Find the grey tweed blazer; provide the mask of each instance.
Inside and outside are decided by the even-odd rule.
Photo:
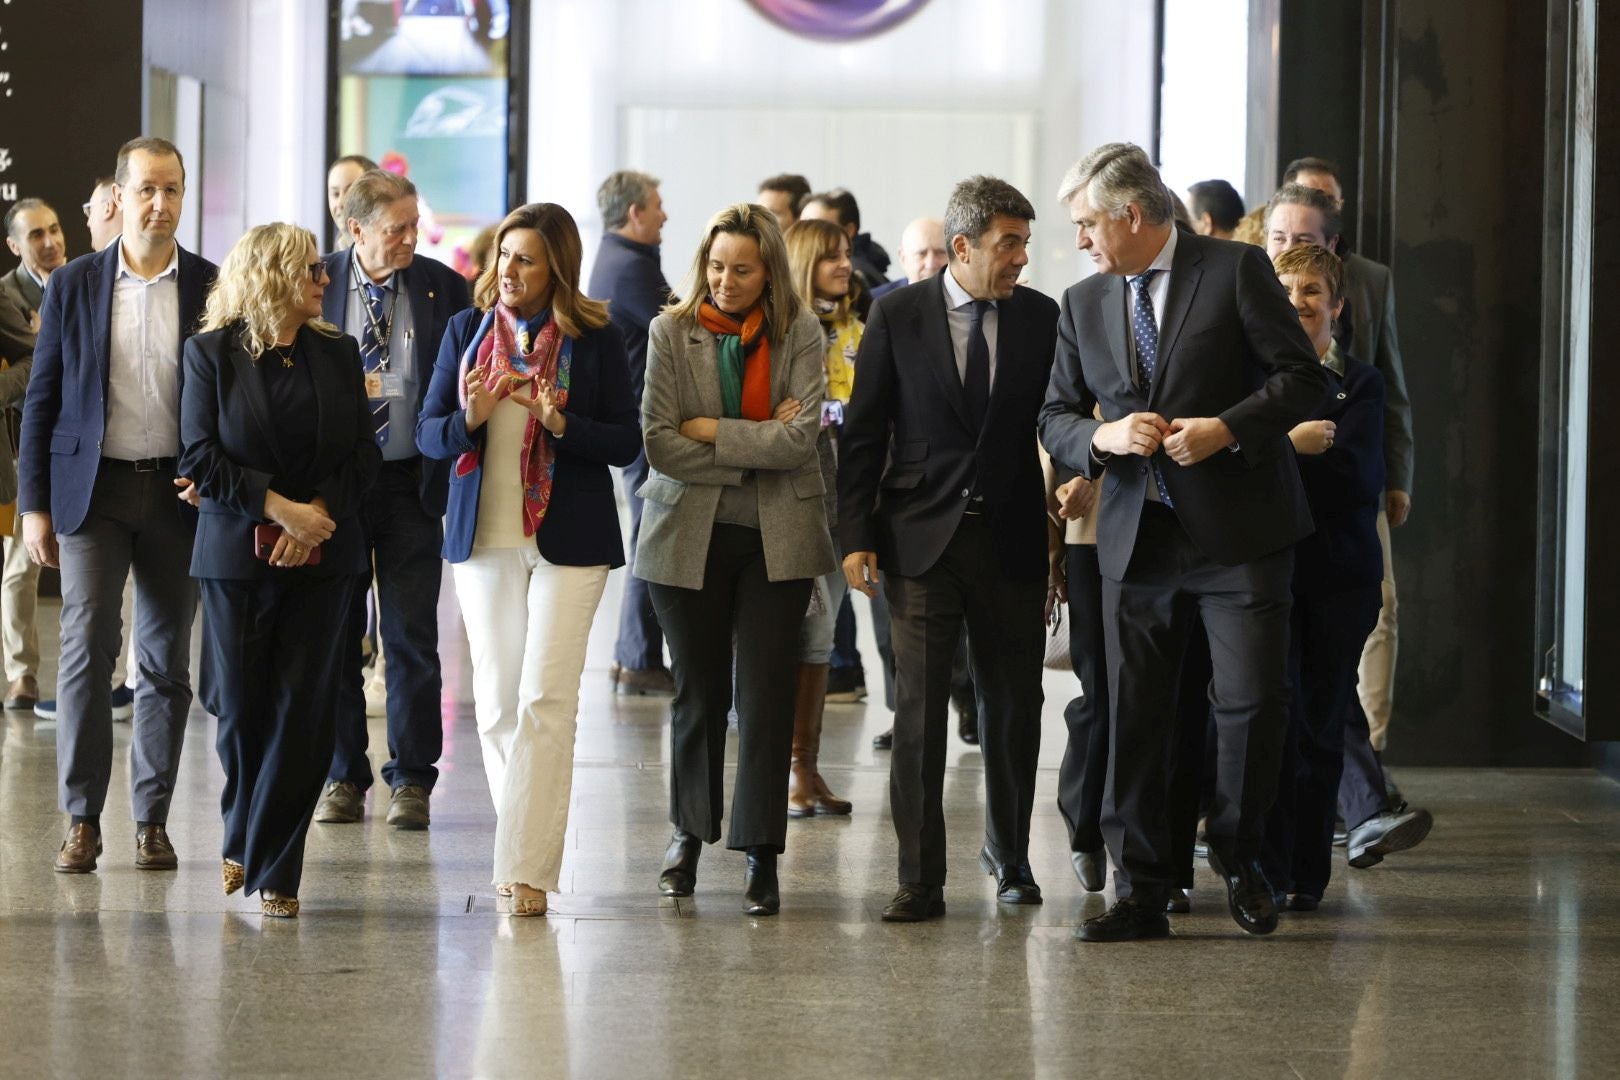
[[[741,484],[746,470],[756,477],[763,546],[769,580],[778,581],[809,578],[829,573],[839,565],[831,540],[824,501],[825,485],[817,451],[825,377],[825,342],[819,322],[811,312],[802,312],[779,343],[772,343],[772,403],[792,397],[803,405],[792,423],[721,418],[714,445],[681,436],[679,427],[687,419],[722,416],[715,335],[692,321],[661,315],[651,322],[642,410],[643,434],[650,475],[637,494],[645,500],[634,562],[634,575],[650,582],[695,589],[702,587],[715,514],[723,486]]]

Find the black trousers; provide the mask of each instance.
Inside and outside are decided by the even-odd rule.
[[[1069,544],[1065,553],[1071,666],[1081,686],[1081,693],[1071,699],[1063,712],[1068,738],[1058,777],[1058,807],[1065,821],[1072,851],[1095,852],[1104,846],[1100,820],[1107,774],[1109,713],[1102,610],[1102,581],[1098,567],[1097,547],[1093,544]]]
[[[735,665],[738,724],[737,767],[727,847],[739,850],[760,846],[784,851],[800,629],[809,603],[812,580],[768,581],[760,532],[743,526],[715,524],[711,538],[701,590],[651,583],[649,592],[671,653],[675,693],[671,707],[670,818],[675,827],[713,844],[721,838],[725,750]]]
[[[1207,831],[1210,843],[1230,860],[1258,857],[1277,780],[1288,701],[1286,666],[1293,554],[1291,548],[1236,566],[1222,566],[1207,558],[1186,535],[1172,509],[1150,501],[1144,505],[1134,553],[1123,580],[1103,582],[1104,621],[1111,706],[1111,756],[1103,812],[1103,834],[1116,867],[1116,896],[1159,904],[1178,878],[1170,788],[1182,723],[1177,711],[1177,685],[1195,613],[1201,616],[1209,639],[1212,672],[1210,695],[1217,733],[1215,790]]]
[[[1341,776],[1346,758],[1346,713],[1356,693],[1357,671],[1366,639],[1376,623],[1382,601],[1380,584],[1332,593],[1295,595],[1291,621],[1289,672],[1293,689],[1285,748],[1275,802],[1268,817],[1263,863],[1272,887],[1322,897],[1330,878],[1332,841]]]
[[[221,803],[224,824],[223,857],[244,865],[247,893],[268,889],[295,897],[299,891],[306,835],[333,750],[340,654],[353,643],[346,639],[344,618],[355,582],[351,576],[315,576],[289,569],[280,576],[250,580],[200,580],[204,614],[204,649],[218,711],[216,746],[226,778]]]
[[[415,783],[431,791],[436,782],[443,741],[437,611],[442,575],[442,521],[422,508],[420,493],[420,457],[384,463],[375,486],[363,496],[360,517],[368,554],[375,564],[379,628],[386,664],[388,759],[380,771],[389,789]],[[348,608],[334,752],[328,778],[353,782],[364,792],[373,784],[365,707],[362,645],[367,619],[365,594],[370,575],[361,576]]]
[[[951,671],[965,620],[978,699],[978,719],[986,787],[986,842],[998,862],[1026,862],[1040,740],[1045,581],[1010,579],[994,553],[988,528],[981,515],[967,514],[936,564],[920,577],[885,576],[896,665],[896,704],[890,787],[891,805],[899,846],[899,881],[942,886],[946,876],[946,842],[942,797],[949,729]]]
[[[885,707],[892,713],[895,708],[895,660],[891,637],[891,622],[888,604],[884,591],[880,589],[869,599],[875,638],[883,669]],[[951,677],[951,696],[953,704],[961,711],[977,710],[976,695],[968,652],[967,636],[964,628],[953,662]]]

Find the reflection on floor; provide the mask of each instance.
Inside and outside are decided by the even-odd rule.
[[[446,756],[430,833],[397,833],[382,825],[376,797],[363,825],[314,827],[300,920],[261,922],[254,901],[219,895],[219,783],[210,720],[194,715],[171,830],[182,860],[178,875],[134,871],[125,778],[117,777],[106,815],[107,848],[99,874],[66,877],[50,870],[63,825],[55,810],[54,725],[13,711],[0,728],[0,1074],[17,1077],[287,1075],[683,1077],[794,1076],[1472,1077],[1613,1075],[1620,1056],[1620,789],[1590,773],[1402,770],[1408,795],[1434,809],[1438,824],[1426,845],[1365,872],[1339,867],[1321,912],[1289,916],[1271,939],[1245,939],[1231,922],[1213,879],[1202,871],[1191,915],[1173,918],[1175,940],[1116,946],[1079,945],[1071,929],[1107,901],[1081,892],[1068,866],[1053,798],[1069,679],[1051,672],[1032,864],[1048,900],[1042,908],[1000,909],[974,863],[981,830],[981,772],[975,751],[953,740],[946,798],[953,850],[948,919],[915,927],[877,921],[895,877],[885,758],[869,742],[889,721],[880,704],[830,709],[822,761],[835,790],[855,800],[854,817],[792,823],[780,918],[749,920],[740,914],[742,856],[709,848],[692,901],[660,901],[653,889],[666,836],[665,702],[611,697],[605,677],[617,609],[617,572],[593,634],[581,721],[565,885],[545,920],[500,917],[488,879],[493,820],[471,717],[464,644],[449,595],[444,603]],[[127,758],[128,726],[119,727],[119,772]]]

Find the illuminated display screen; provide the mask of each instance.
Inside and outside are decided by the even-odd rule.
[[[508,89],[512,72],[513,11],[523,0],[332,0],[337,19],[336,50],[337,101],[334,156],[358,152],[411,179],[420,193],[422,215],[418,251],[463,270],[472,239],[480,230],[501,220],[510,204]]]

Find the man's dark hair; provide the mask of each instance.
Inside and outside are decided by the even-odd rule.
[[[182,186],[185,182],[185,167],[183,157],[177,146],[168,140],[158,137],[147,136],[130,140],[121,147],[117,155],[114,180],[120,187],[128,182],[129,168],[129,160],[133,153],[143,151],[156,157],[173,156],[179,162],[182,176]]]
[[[367,156],[360,154],[347,154],[339,157],[329,164],[328,171],[341,164],[357,164],[364,172],[378,169],[379,165]]]
[[[809,203],[819,202],[828,207],[837,216],[838,224],[846,227],[853,225],[858,233],[861,223],[860,213],[856,198],[845,188],[835,188],[829,191],[813,194],[801,201],[799,205],[800,213]]]
[[[972,246],[977,247],[981,236],[989,229],[993,217],[1003,215],[1033,222],[1036,216],[1033,207],[1025,196],[1005,181],[990,176],[976,175],[959,182],[954,188],[947,204],[944,219],[949,259],[955,262],[956,256],[951,242],[957,234],[966,236]]]
[[[1291,161],[1284,171],[1281,182],[1285,185],[1294,183],[1300,172],[1317,172],[1329,175],[1342,184],[1342,180],[1337,163],[1325,158],[1308,156]]]
[[[1191,201],[1190,212],[1195,222],[1208,212],[1214,226],[1224,232],[1231,232],[1244,215],[1245,209],[1241,196],[1229,182],[1219,179],[1214,179],[1193,183],[1188,190]]]
[[[792,204],[797,209],[813,190],[806,177],[798,174],[779,174],[768,178],[760,183],[757,190],[783,192],[789,196]]]
[[[30,197],[19,200],[10,207],[4,215],[3,224],[5,235],[21,241],[22,238],[14,235],[15,222],[22,213],[33,210],[47,210],[54,213],[54,209],[42,199],[35,197]]]
[[[1300,205],[1315,209],[1322,214],[1324,239],[1330,246],[1340,234],[1342,226],[1340,213],[1331,197],[1318,189],[1295,183],[1289,183],[1282,186],[1268,202],[1264,219],[1264,229],[1269,234],[1269,221],[1277,206],[1289,204]]]

